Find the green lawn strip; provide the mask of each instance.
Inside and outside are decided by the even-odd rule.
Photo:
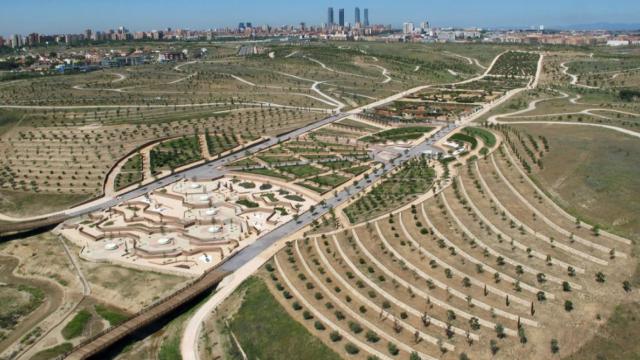
[[[121,168],[121,172],[138,172],[142,171],[142,156],[139,154],[135,154],[129,158]]]
[[[239,343],[249,359],[312,359],[317,360],[340,359],[339,355],[327,347],[303,326],[289,316],[285,310],[275,299],[261,279],[256,277],[251,277],[236,291],[246,291],[242,305],[230,322],[230,328],[238,339]]]
[[[349,178],[335,174],[331,174],[329,175],[325,175],[312,178],[307,180],[316,183],[320,185],[329,187],[333,188],[338,186],[348,181]]]
[[[92,316],[90,312],[83,309],[78,312],[67,324],[61,331],[61,333],[65,340],[69,340],[82,335],[83,332],[87,324],[90,320]]]
[[[298,161],[298,159],[294,157],[286,155],[282,156],[258,156],[259,159],[269,164],[287,162]]]
[[[370,169],[372,167],[365,165],[363,166],[358,166],[346,169],[343,170],[343,171],[357,176]]]
[[[496,139],[494,134],[490,131],[485,129],[474,127],[467,127],[462,130],[468,135],[476,137],[480,137],[484,143],[487,147],[492,148],[496,143]]]
[[[305,183],[301,182],[297,183],[294,184],[308,189],[318,193],[321,194],[323,194],[330,190],[328,190]]]
[[[259,163],[254,160],[250,158],[246,158],[234,162],[228,165],[231,166],[246,166],[259,165]]]
[[[97,304],[94,308],[97,314],[105,320],[109,322],[110,326],[116,326],[126,321],[129,317],[128,315],[114,309],[108,308],[103,305]]]
[[[292,174],[299,178],[304,178],[320,174],[323,171],[311,165],[296,165],[292,166],[286,166],[278,167],[279,170]]]
[[[245,199],[241,199],[236,201],[237,204],[244,206],[248,208],[255,208],[259,207],[259,204],[249,200]]]
[[[251,169],[241,170],[244,172],[259,175],[267,176],[282,179],[289,180],[289,178],[273,170],[265,168],[260,168],[258,169]]]
[[[120,190],[139,182],[143,180],[143,176],[142,172],[120,172],[116,177],[114,186],[116,190]]]
[[[337,161],[333,161],[321,162],[321,165],[332,169],[341,169],[349,167],[351,167],[354,165],[351,161],[345,160],[339,160]]]
[[[381,142],[391,140],[411,140],[416,139],[422,136],[423,134],[431,132],[435,128],[424,126],[414,126],[410,127],[406,127],[398,128],[387,130],[362,138],[361,140],[367,142]]]
[[[474,150],[477,146],[478,143],[476,138],[472,136],[460,133],[457,133],[449,137],[449,140],[460,142],[465,142],[470,144],[471,145],[471,149]]]
[[[74,346],[70,343],[66,342],[55,346],[38,352],[33,356],[32,355],[31,360],[48,360],[57,358],[62,355],[70,351]]]
[[[382,130],[380,127],[378,127],[365,123],[356,120],[348,119],[349,118],[341,120],[337,123],[344,125],[356,128],[360,128],[365,130],[368,131],[374,132]]]
[[[304,202],[304,198],[298,195],[293,194],[289,194],[284,196],[286,199],[298,202]]]

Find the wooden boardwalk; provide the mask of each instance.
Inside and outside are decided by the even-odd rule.
[[[99,354],[118,341],[130,334],[140,329],[161,318],[180,306],[192,300],[206,291],[211,289],[219,283],[229,273],[216,270],[212,270],[204,274],[185,287],[175,293],[155,304],[143,310],[125,322],[117,326],[110,328],[79,344],[69,352],[65,354],[62,358],[73,360],[82,360],[90,358]]]

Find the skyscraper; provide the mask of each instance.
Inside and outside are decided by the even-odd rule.
[[[11,44],[12,48],[19,48],[20,44],[20,36],[16,34],[13,34],[11,38]]]
[[[370,25],[369,22],[369,10],[370,9],[366,8],[364,10],[364,26],[367,27]]]
[[[403,33],[406,34],[410,34],[414,32],[415,26],[413,22],[405,22],[403,25]]]
[[[344,27],[345,23],[344,14],[344,8],[340,8],[342,9],[339,9],[339,25],[340,27]]]
[[[334,11],[333,7],[329,7],[328,10],[327,19],[327,23],[329,27],[333,26],[334,24]]]
[[[355,23],[356,25],[361,23],[360,13],[360,9],[361,8],[357,7],[355,9]]]

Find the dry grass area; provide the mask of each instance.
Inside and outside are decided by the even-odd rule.
[[[137,312],[155,301],[169,295],[185,285],[186,279],[178,276],[125,268],[118,266],[83,262],[82,266],[88,280],[92,285],[92,293],[96,298],[105,299],[110,299],[109,303],[113,304],[122,309],[126,309],[130,312]]]
[[[640,204],[636,201],[630,201],[639,197],[640,181],[637,175],[640,171],[638,160],[640,149],[636,138],[612,131],[578,126],[571,127],[548,125],[518,125],[514,127],[532,135],[536,140],[542,135],[548,140],[550,151],[544,156],[542,169],[536,167],[533,174],[543,189],[550,193],[559,203],[573,214],[584,218],[587,222],[599,224],[603,227],[619,232],[633,239],[640,239]]]

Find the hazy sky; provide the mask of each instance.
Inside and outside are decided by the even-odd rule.
[[[303,21],[310,25],[326,22],[327,7],[345,8],[346,21],[354,22],[354,7],[370,8],[370,22],[398,25],[405,21],[419,22],[426,19],[436,26],[475,26],[486,27],[499,26],[568,25],[600,22],[619,23],[639,22],[640,1],[636,0],[486,0],[482,1],[474,0],[375,0],[363,1],[253,0],[48,0],[0,1],[0,34],[7,35],[14,33],[26,34],[30,32],[51,33],[80,32],[87,28],[99,30],[113,28],[122,25],[132,30],[146,30],[170,27],[174,28],[203,29],[226,26],[234,26],[241,21],[250,21],[254,24],[268,23],[273,25],[296,24]]]

